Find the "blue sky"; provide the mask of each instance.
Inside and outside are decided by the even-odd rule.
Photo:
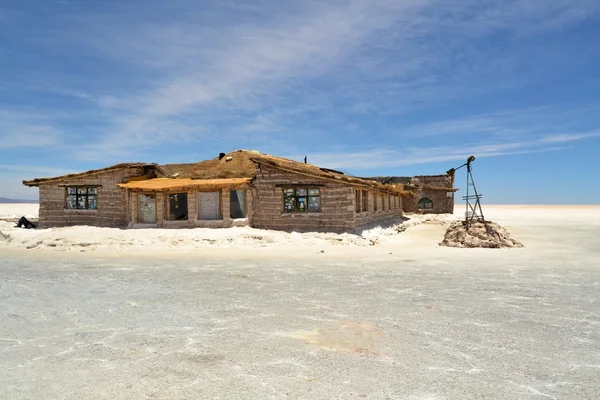
[[[211,158],[220,153],[242,148],[299,159],[308,154],[309,162],[359,175],[399,175],[436,174],[463,163],[468,155],[475,154],[474,174],[485,203],[600,203],[600,31],[600,2],[596,0],[499,0],[241,1],[2,0],[0,8],[0,197],[37,198],[37,190],[23,187],[20,180],[80,171],[126,161],[166,162],[191,162]]]

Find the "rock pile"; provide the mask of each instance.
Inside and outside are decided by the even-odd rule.
[[[474,222],[469,225],[468,229],[462,221],[453,223],[448,229],[445,234],[444,240],[440,244],[441,246],[467,248],[516,248],[525,247],[522,243],[510,237],[510,233],[507,230],[496,223],[488,221],[482,222]]]

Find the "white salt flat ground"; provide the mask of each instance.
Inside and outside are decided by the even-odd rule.
[[[219,232],[230,247],[218,240],[215,246],[188,244],[186,237],[194,231],[166,233],[169,240],[181,239],[183,251],[174,242],[147,255],[131,244],[111,250],[100,245],[107,236],[99,236],[83,254],[80,247],[39,245],[28,250],[21,245],[47,239],[61,241],[73,230],[7,231],[13,240],[0,245],[0,399],[198,399],[202,398],[245,399],[291,398],[312,399],[600,399],[600,245],[600,207],[483,206],[487,217],[506,227],[528,247],[521,249],[453,249],[437,247],[445,228],[439,223],[421,223],[396,236],[369,232],[381,242],[374,246],[350,240],[264,232],[253,242],[235,240],[239,233]],[[79,235],[98,235],[94,228],[81,228]],[[279,242],[292,238],[294,243]]]

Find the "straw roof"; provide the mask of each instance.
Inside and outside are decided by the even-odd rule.
[[[364,177],[363,179],[369,180],[373,180],[378,181],[384,184],[410,184],[412,177],[390,176],[378,176],[374,177]]]
[[[240,178],[254,178],[257,172],[256,163],[298,174],[332,181],[345,183],[354,186],[374,189],[394,194],[407,194],[402,185],[384,185],[379,182],[346,175],[341,172],[283,158],[265,154],[252,150],[238,150],[213,159],[190,164],[168,164],[159,166],[158,171],[161,177],[176,180],[188,179],[203,180]]]
[[[223,158],[217,157],[212,159],[190,164],[172,164],[160,165],[161,176],[167,178],[175,178],[179,179],[183,178],[206,179],[241,178],[253,178],[256,174],[256,166],[251,157],[261,154],[257,151],[247,150],[238,150],[227,154]]]
[[[262,153],[252,150],[238,150],[224,155],[196,163],[159,165],[155,164],[133,163],[123,163],[100,169],[52,178],[43,178],[30,181],[22,181],[27,186],[37,186],[41,183],[72,178],[78,178],[115,169],[129,167],[152,166],[158,178],[145,180],[132,180],[127,183],[119,184],[120,187],[132,190],[168,190],[183,189],[191,187],[202,188],[215,188],[239,185],[244,185],[257,175],[257,164],[271,167],[297,174],[350,185],[363,188],[376,190],[397,195],[410,193],[405,189],[403,184],[384,184],[375,180],[355,177],[337,171]]]
[[[402,184],[405,189],[411,191],[422,189],[435,190],[439,191],[454,192],[458,191],[458,189],[452,187],[452,180],[450,175],[423,175],[419,176],[411,177],[387,176],[382,176],[362,179],[375,180],[386,185],[391,185]]]
[[[154,179],[135,181],[131,181],[127,183],[118,184],[119,187],[135,191],[166,191],[192,189],[217,189],[229,187],[232,188],[237,188],[245,186],[252,178],[239,178],[217,179],[197,179],[183,178],[179,179],[161,178],[156,178]]]
[[[128,168],[150,166],[155,167],[158,165],[156,164],[141,163],[121,163],[110,166],[105,168],[89,170],[84,172],[64,175],[55,177],[42,178],[38,178],[30,180],[23,180],[23,184],[30,187],[37,186],[43,183],[78,178],[118,169]]]
[[[348,175],[341,172],[308,164],[270,155],[262,154],[251,158],[254,162],[282,170],[302,175],[315,177],[326,180],[333,181],[340,183],[345,183],[353,186],[373,189],[393,194],[408,194],[402,185],[385,185],[380,182],[373,180],[369,180]]]

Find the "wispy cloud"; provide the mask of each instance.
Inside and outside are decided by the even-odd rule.
[[[534,153],[564,150],[567,143],[580,141],[587,138],[600,137],[600,131],[583,134],[575,133],[541,137],[524,141],[487,143],[483,144],[471,143],[466,143],[459,145],[431,147],[410,147],[397,150],[379,147],[357,152],[344,152],[334,153],[326,152],[310,154],[310,163],[344,170],[355,174],[377,169],[394,169],[407,166],[414,165],[464,160],[471,155],[475,155],[479,158],[496,157],[509,155]],[[296,160],[301,160],[303,156],[294,154],[289,157]]]
[[[53,125],[45,116],[34,113],[12,112],[5,110],[0,110],[0,150],[5,149],[11,149],[53,146],[59,144],[63,137],[62,132]]]
[[[55,167],[51,166],[38,166],[26,165],[4,164],[0,164],[0,171],[5,172],[9,172],[13,173],[17,172],[23,175],[35,175],[35,177],[48,177],[59,176],[73,173],[80,172],[75,170]]]
[[[451,2],[443,0],[349,0],[286,2],[267,0],[236,2],[182,0],[171,2],[101,2],[91,8],[77,1],[41,3],[39,7],[13,5],[5,10],[6,22],[14,31],[12,47],[2,50],[8,72],[0,83],[0,106],[10,110],[0,115],[0,150],[9,157],[16,148],[43,150],[45,159],[35,163],[96,166],[121,161],[191,161],[206,158],[206,153],[247,147],[284,155],[310,154],[311,162],[344,169],[394,168],[413,164],[459,160],[474,152],[479,157],[554,150],[581,140],[592,140],[600,123],[594,115],[599,104],[593,99],[565,107],[562,98],[535,98],[523,103],[505,93],[523,87],[522,94],[538,82],[556,84],[565,71],[574,75],[597,51],[595,37],[572,31],[579,25],[598,18],[600,2],[593,0],[534,0],[523,2],[500,0]]]

